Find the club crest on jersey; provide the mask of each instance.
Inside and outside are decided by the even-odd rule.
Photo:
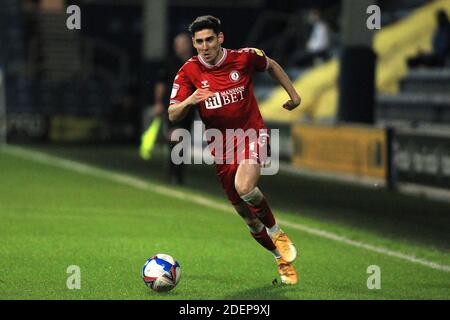
[[[240,76],[239,72],[235,70],[233,71],[231,71],[229,75],[229,78],[233,81],[235,82],[239,80]]]

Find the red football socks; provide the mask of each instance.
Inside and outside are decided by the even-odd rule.
[[[276,249],[276,247],[267,232],[266,228],[263,228],[260,232],[256,233],[250,232],[254,239],[259,243],[265,248],[270,251],[272,251]]]

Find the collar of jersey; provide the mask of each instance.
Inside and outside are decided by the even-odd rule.
[[[211,65],[204,61],[202,57],[199,54],[198,57],[199,61],[206,67],[208,68],[212,68],[220,66],[225,60],[227,56],[227,50],[224,48],[222,48],[223,52],[223,56],[222,57],[216,64],[212,65]]]

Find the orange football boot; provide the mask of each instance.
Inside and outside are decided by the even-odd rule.
[[[270,236],[272,237],[271,238],[282,257],[285,262],[291,263],[296,259],[297,255],[297,250],[293,243],[288,237],[282,230],[281,230]]]
[[[276,260],[278,267],[278,272],[279,272],[282,283],[290,285],[297,284],[298,280],[297,274],[294,267],[291,263],[287,262],[282,258],[281,258],[276,259]]]

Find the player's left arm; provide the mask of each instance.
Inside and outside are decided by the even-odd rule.
[[[301,102],[301,99],[288,76],[282,67],[274,60],[267,57],[267,61],[268,65],[267,67],[267,71],[272,78],[279,82],[281,86],[285,89],[291,99],[283,104],[283,108],[288,110],[292,110],[299,106]]]

